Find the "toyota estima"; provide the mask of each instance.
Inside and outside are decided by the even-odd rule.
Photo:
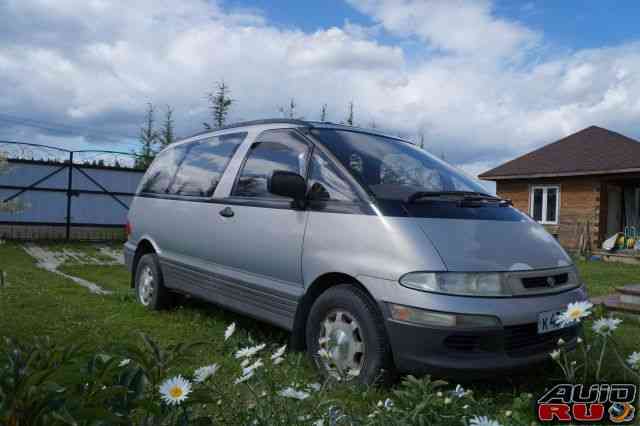
[[[175,294],[187,294],[292,331],[291,346],[308,351],[323,372],[338,368],[371,383],[385,371],[444,373],[508,370],[544,360],[560,338],[572,346],[578,334],[577,326],[562,327],[554,319],[569,303],[587,298],[573,261],[544,228],[511,206],[509,202],[488,194],[479,183],[409,142],[372,131],[347,126],[292,120],[266,120],[244,123],[197,135],[162,150],[148,169],[130,209],[125,255],[139,302],[152,310],[170,307]]]

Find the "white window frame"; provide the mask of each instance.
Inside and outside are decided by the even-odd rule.
[[[542,200],[542,220],[537,222],[542,224],[555,225],[559,224],[560,209],[560,205],[561,189],[560,185],[531,185],[530,188],[529,199],[529,203],[530,207],[529,210],[531,218],[534,218],[534,194],[535,190],[540,189],[543,191]],[[556,216],[555,221],[547,221],[546,219],[547,215],[548,189],[556,189]]]

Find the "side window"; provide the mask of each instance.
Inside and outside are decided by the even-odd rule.
[[[163,151],[156,157],[144,176],[140,185],[140,192],[144,193],[159,194],[166,194],[172,182],[186,151],[187,147],[183,144],[175,147],[171,147]]]
[[[342,178],[334,166],[325,155],[316,149],[313,154],[310,165],[309,186],[309,195],[312,200],[328,200],[335,201],[356,202],[358,198],[353,188],[347,181]]]
[[[294,172],[304,176],[308,152],[308,145],[289,131],[270,131],[260,136],[258,141],[254,143],[247,155],[245,163],[241,171],[231,195],[247,197],[283,198],[269,192],[269,181],[274,171],[279,170]]]
[[[185,157],[181,164],[169,191],[171,195],[210,197],[215,190],[231,158],[248,133],[237,133],[226,135],[217,136],[190,144]]]

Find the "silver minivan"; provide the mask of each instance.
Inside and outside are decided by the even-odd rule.
[[[139,302],[151,309],[169,308],[176,294],[187,294],[289,330],[293,348],[307,351],[325,374],[339,368],[370,384],[385,371],[444,374],[510,370],[544,360],[560,338],[574,346],[578,333],[577,326],[560,327],[554,319],[569,303],[586,299],[586,290],[570,257],[544,228],[464,174],[407,141],[365,129],[325,123],[278,119],[249,122],[203,133],[174,144],[160,152],[144,176],[130,208],[125,256]]]

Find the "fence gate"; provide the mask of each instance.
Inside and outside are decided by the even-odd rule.
[[[126,153],[109,151],[72,151],[40,145],[11,142],[0,142],[0,149],[9,159],[9,170],[0,175],[0,201],[19,201],[25,207],[16,213],[0,213],[0,236],[19,237],[29,228],[32,235],[37,226],[40,238],[63,238],[68,239],[110,228],[122,228],[125,224],[129,205],[144,171],[135,168],[135,155]]]

